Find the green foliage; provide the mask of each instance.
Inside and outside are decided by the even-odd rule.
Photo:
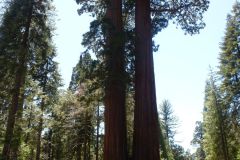
[[[207,81],[205,93],[205,97],[204,118],[203,122],[204,130],[204,137],[203,142],[204,150],[206,154],[206,159],[212,160],[223,159],[237,159],[240,145],[240,131],[240,122],[239,105],[240,107],[239,98],[239,92],[240,86],[239,79],[240,67],[239,63],[240,57],[240,17],[240,3],[236,1],[233,7],[232,13],[227,16],[227,25],[225,35],[221,47],[219,72],[218,73],[219,78],[214,78],[214,75],[211,75],[209,81]]]
[[[182,146],[179,145],[175,143],[174,137],[177,132],[176,129],[178,125],[178,119],[174,114],[173,108],[171,104],[168,100],[163,100],[162,104],[160,106],[160,122],[161,133],[162,131],[160,138],[161,142],[161,147],[162,156],[165,158],[170,160],[175,159],[180,159],[185,157],[185,152]]]
[[[206,160],[212,160],[223,159],[228,158],[228,150],[226,142],[226,120],[224,114],[225,114],[222,103],[219,87],[216,86],[216,82],[212,75],[211,74],[210,80],[206,82],[205,96],[204,111],[203,115],[204,131],[204,141],[203,139],[204,150],[206,154]]]
[[[219,73],[221,77],[222,84],[221,85],[221,90],[223,95],[224,103],[226,110],[228,118],[228,145],[231,159],[237,158],[238,149],[240,145],[240,107],[240,102],[239,104],[240,96],[240,92],[239,94],[240,86],[239,76],[240,74],[240,18],[240,3],[236,1],[233,7],[232,13],[228,15],[227,20],[227,24],[225,36],[223,41],[221,45],[220,64],[220,69]]]
[[[13,0],[6,3],[6,8],[3,15],[0,27],[0,75],[2,78],[0,85],[1,88],[0,95],[4,95],[0,99],[0,108],[4,123],[3,132],[7,121],[7,112],[12,104],[11,98],[17,88],[14,86],[19,86],[20,91],[20,95],[18,95],[18,111],[16,115],[12,115],[16,122],[14,128],[14,134],[12,138],[12,155],[18,159],[23,159],[34,156],[35,154],[36,137],[38,121],[42,115],[48,114],[50,112],[44,112],[51,109],[50,105],[56,101],[57,88],[60,86],[60,76],[58,72],[57,64],[53,59],[56,55],[54,46],[52,42],[53,30],[53,14],[54,8],[51,1],[45,0],[37,2],[36,1],[28,0],[17,1]],[[18,84],[16,80],[19,73],[22,82]],[[40,109],[41,104],[43,100],[46,102],[44,108]]]
[[[205,153],[203,149],[203,136],[204,132],[203,131],[203,123],[201,121],[197,121],[196,124],[195,130],[193,136],[193,141],[192,139],[191,144],[197,147],[195,154],[195,156],[196,160],[204,160],[205,158]]]
[[[240,148],[238,151],[237,160],[240,160]]]
[[[160,115],[163,126],[162,125],[164,132],[164,133],[167,139],[169,139],[170,144],[174,142],[174,137],[176,133],[176,128],[178,124],[178,120],[176,116],[174,114],[173,109],[169,101],[168,100],[164,100],[161,105],[160,108]]]

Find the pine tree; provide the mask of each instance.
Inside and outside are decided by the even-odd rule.
[[[176,128],[178,124],[178,120],[176,116],[175,117],[174,113],[171,103],[167,100],[163,100],[162,104],[160,106],[160,115],[163,126],[163,129],[166,137],[169,141],[170,144],[173,144],[174,142],[174,137],[176,133]]]
[[[160,115],[159,113],[160,121],[160,126],[163,137],[163,138],[159,139],[164,142],[159,142],[161,143],[165,142],[165,144],[161,149],[163,153],[162,157],[164,157],[167,159],[174,159],[173,154],[173,149],[172,151],[175,142],[174,137],[176,133],[176,128],[178,124],[178,120],[176,116],[174,114],[172,106],[168,100],[163,100],[162,104],[160,106]],[[163,150],[165,145],[166,151]],[[164,153],[165,152],[167,153]]]

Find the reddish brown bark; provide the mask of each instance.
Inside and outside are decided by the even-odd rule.
[[[155,87],[154,70],[152,50],[152,38],[151,29],[150,6],[150,0],[136,0],[136,13],[135,18],[136,22],[136,44],[135,67],[135,100],[134,123],[134,129],[133,152],[133,160],[160,160],[159,149],[159,127],[157,110],[156,99]]]
[[[107,77],[105,89],[105,125],[104,148],[104,160],[127,160],[127,147],[126,134],[125,97],[125,83],[124,78],[125,76],[124,65],[123,44],[121,40],[122,32],[122,0],[109,0],[107,9],[106,18],[109,20],[111,28],[106,35],[107,43],[110,49],[107,51],[105,59],[106,65],[106,69],[108,74]]]

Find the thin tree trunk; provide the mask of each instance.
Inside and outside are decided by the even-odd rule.
[[[106,2],[108,3],[106,15],[107,20],[111,23],[106,37],[107,41],[108,48],[106,52],[105,63],[106,61],[106,69],[108,74],[107,76],[105,90],[105,97],[104,101],[105,105],[105,125],[104,148],[104,160],[127,160],[127,150],[126,127],[125,99],[126,95],[125,90],[125,72],[124,68],[125,62],[123,50],[122,32],[123,28],[122,19],[122,0],[110,0]]]
[[[81,155],[82,149],[82,145],[83,144],[79,143],[77,149],[77,155],[76,156],[77,160],[81,160]]]
[[[48,160],[52,160],[52,154],[51,156],[52,150],[52,129],[49,130],[48,144]]]
[[[40,160],[41,150],[41,136],[43,125],[43,116],[44,104],[45,106],[44,102],[44,98],[43,97],[41,104],[41,115],[38,127],[37,135],[37,139],[36,152],[36,160]]]
[[[41,135],[43,128],[43,118],[45,106],[45,98],[42,98],[41,105],[41,111],[40,120],[38,128],[37,139],[37,143],[36,156],[36,160],[40,160],[41,150]],[[43,79],[42,90],[44,94],[46,93],[46,89],[47,81],[48,77],[47,76],[48,72],[46,71],[45,72],[43,75]],[[46,70],[48,69],[48,65],[49,65],[47,62],[46,67],[46,68],[43,67],[44,70]],[[45,61],[45,59],[47,57],[43,57]]]
[[[97,128],[96,143],[96,160],[99,160],[99,131],[100,119],[99,116],[100,115],[99,111],[100,113],[99,109],[99,105],[98,103],[97,110]]]
[[[33,107],[31,104],[30,109],[30,114],[29,115],[27,128],[29,129],[31,125],[32,121],[33,113]],[[29,134],[31,133],[28,132],[24,141],[26,144],[28,143],[29,139],[30,134],[29,136]]]
[[[20,56],[19,63],[17,67],[16,77],[15,78],[15,82],[14,91],[12,96],[11,105],[9,109],[7,124],[6,132],[5,137],[4,145],[3,149],[2,154],[4,160],[9,160],[10,156],[11,145],[13,136],[13,132],[15,123],[16,114],[19,109],[20,105],[19,99],[20,101],[21,97],[20,97],[24,91],[23,87],[25,83],[26,67],[27,56],[28,50],[28,40],[30,28],[31,23],[32,19],[33,4],[32,0],[30,0],[28,18],[26,25],[26,29],[23,36],[22,45],[20,49]]]
[[[41,107],[41,112],[40,119],[38,127],[37,138],[36,154],[36,160],[40,160],[41,150],[41,135],[43,128],[43,115],[45,104],[45,98],[42,98]],[[47,82],[47,77],[45,77],[44,82],[43,91],[45,94],[45,86]]]
[[[88,143],[88,152],[87,156],[88,154],[88,159],[90,160],[91,158],[91,140],[89,136]]]
[[[136,0],[136,13],[135,18],[136,22],[136,44],[135,67],[135,100],[134,123],[134,128],[133,151],[133,160],[160,160],[159,149],[159,127],[156,100],[155,85],[154,70],[152,50],[152,38],[151,29],[150,6],[150,0]]]
[[[84,146],[83,146],[83,160],[87,160],[87,139],[85,134],[85,137],[84,137]],[[86,134],[86,133],[85,133]]]

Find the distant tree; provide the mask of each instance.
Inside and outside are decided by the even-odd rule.
[[[197,147],[195,154],[195,156],[196,160],[205,160],[205,153],[203,147],[203,133],[204,135],[203,128],[203,123],[201,121],[197,121],[196,123],[195,130],[193,136],[193,141],[192,139],[191,144]]]
[[[177,144],[173,144],[172,146],[172,150],[174,158],[174,160],[189,160],[189,157],[188,159],[186,153],[184,149],[181,145]]]
[[[204,136],[203,145],[206,156],[206,160],[213,160],[218,159],[229,160],[229,153],[227,139],[226,116],[226,112],[222,104],[222,99],[219,88],[216,84],[216,81],[211,73],[210,78],[206,83],[205,94],[204,110],[203,115],[203,124]]]
[[[72,78],[69,87],[69,91],[65,91],[60,94],[59,102],[54,105],[54,107],[52,119],[53,125],[50,125],[51,132],[52,137],[50,138],[48,133],[45,137],[51,142],[52,146],[47,148],[52,148],[52,158],[75,159],[79,160],[84,159],[84,160],[93,159],[103,159],[103,140],[102,129],[101,125],[103,122],[103,112],[102,108],[103,100],[102,87],[99,82],[95,80],[99,78],[95,76],[98,72],[98,67],[97,61],[92,59],[89,53],[85,53],[80,56],[79,61],[73,69]],[[56,146],[61,146],[59,150]]]
[[[177,131],[176,130],[176,129],[178,125],[178,119],[174,114],[174,112],[171,103],[167,100],[163,100],[162,104],[160,106],[160,122],[164,139],[162,139],[166,141],[166,146],[168,158],[166,159],[176,159],[178,154],[176,153],[178,152],[174,153],[173,152],[175,148],[177,152],[178,149],[176,149],[177,144],[175,144],[175,142],[174,137]]]
[[[163,100],[162,104],[160,106],[160,115],[163,126],[163,130],[167,139],[168,139],[170,144],[173,144],[174,142],[174,137],[176,133],[176,129],[178,125],[178,120],[176,116],[175,117],[174,112],[172,106],[168,100]]]

